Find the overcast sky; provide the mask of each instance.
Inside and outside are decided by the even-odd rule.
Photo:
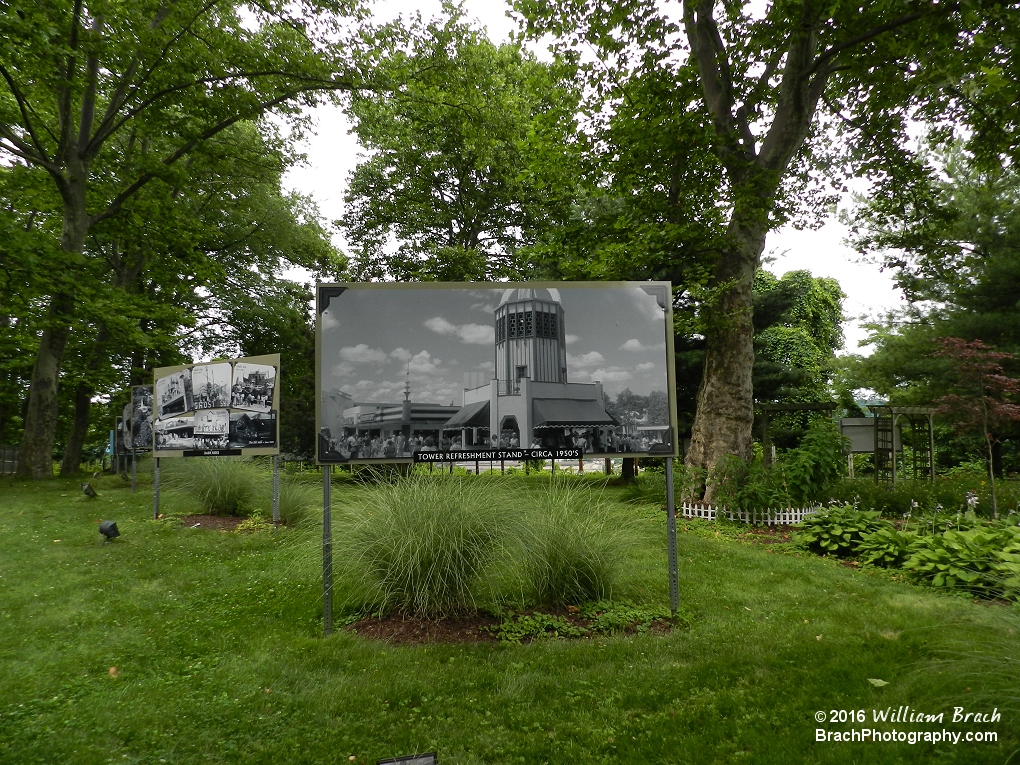
[[[333,299],[322,315],[321,385],[324,391],[342,390],[360,402],[402,402],[405,381],[410,377],[412,402],[462,405],[463,388],[486,384],[494,375],[495,344],[494,313],[504,289],[377,288],[348,290]],[[602,382],[604,391],[613,397],[626,388],[640,395],[667,390],[664,313],[654,298],[638,287],[573,288],[565,286],[558,289],[563,310],[567,345],[568,383]]]
[[[769,234],[764,255],[776,258],[767,268],[780,276],[790,270],[809,270],[813,275],[832,277],[838,280],[847,296],[843,309],[850,320],[845,324],[846,350],[852,352],[870,352],[857,346],[866,337],[858,319],[872,317],[891,309],[903,306],[902,298],[888,274],[881,272],[876,265],[860,262],[858,255],[842,243],[847,231],[833,216],[829,216],[819,230],[800,231],[787,227]],[[318,203],[321,213],[329,220],[336,220],[343,215],[343,197],[349,172],[357,165],[360,148],[355,137],[349,134],[351,125],[340,109],[333,107],[321,107],[312,113],[315,123],[315,134],[306,141],[304,149],[308,156],[307,164],[290,170],[285,180],[287,187],[309,195]],[[476,19],[488,29],[489,37],[496,41],[505,41],[515,26],[505,15],[508,5],[500,0],[464,0],[469,18]],[[374,6],[376,18],[381,21],[420,11],[424,17],[440,14],[441,0],[377,0]]]

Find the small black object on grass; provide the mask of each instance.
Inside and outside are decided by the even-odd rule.
[[[91,485],[91,484],[87,482],[81,484],[82,491],[85,496],[91,498],[97,498],[99,495]]]
[[[120,535],[116,523],[112,521],[104,521],[100,523],[99,532],[106,538],[105,541],[108,542],[112,539]]]
[[[437,765],[437,752],[431,752],[429,753],[410,755],[393,758],[381,759],[377,761],[377,765]]]

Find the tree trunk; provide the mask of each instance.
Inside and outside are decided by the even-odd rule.
[[[73,298],[66,293],[53,297],[48,314],[48,325],[43,331],[34,367],[29,391],[22,439],[19,449],[18,476],[40,478],[52,476],[52,454],[59,410],[58,390],[60,369],[70,329],[70,319],[73,309]]]
[[[766,226],[760,214],[735,208],[727,232],[727,249],[720,255],[713,281],[717,285],[728,285],[713,308],[707,338],[704,368],[698,394],[690,448],[684,462],[699,479],[693,480],[684,495],[687,500],[711,502],[716,486],[720,461],[729,455],[747,461],[752,453],[753,395],[752,379],[753,359],[753,278],[764,249]]]
[[[83,381],[78,383],[75,393],[74,412],[74,417],[71,431],[66,444],[60,468],[60,476],[68,476],[77,473],[80,469],[82,449],[87,435],[90,422],[91,399],[93,392],[92,388]]]
[[[625,483],[630,483],[636,480],[636,460],[633,458],[624,458],[622,464],[621,480]]]
[[[19,449],[18,476],[40,478],[52,476],[52,454],[59,413],[59,380],[63,357],[70,331],[70,325],[75,300],[69,289],[52,296],[46,326],[43,331],[30,385],[22,439]],[[67,178],[57,180],[63,204],[63,223],[60,248],[68,254],[68,268],[74,269],[74,260],[83,252],[90,225],[85,198],[87,167],[75,158]],[[73,276],[67,282],[73,290]]]

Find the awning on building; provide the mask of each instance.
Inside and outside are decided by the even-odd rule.
[[[594,400],[554,399],[541,399],[537,398],[533,400],[534,428],[555,427],[578,427],[611,426],[619,424],[617,420],[605,411],[604,407]]]
[[[490,402],[488,400],[469,404],[463,407],[449,420],[443,426],[444,430],[448,429],[471,428],[480,427],[489,428],[490,424],[489,413]]]

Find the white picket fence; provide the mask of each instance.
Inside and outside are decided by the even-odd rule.
[[[715,520],[717,516],[725,517],[729,520],[748,524],[763,525],[790,525],[799,523],[807,516],[818,513],[821,509],[821,505],[802,508],[789,508],[761,510],[731,510],[725,507],[719,508],[709,505],[682,503],[681,508],[682,517],[710,520]]]

